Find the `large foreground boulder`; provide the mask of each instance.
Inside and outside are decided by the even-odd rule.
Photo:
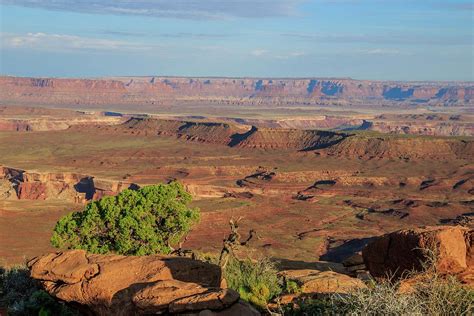
[[[89,254],[81,250],[68,251],[48,254],[32,259],[28,264],[32,278],[39,280],[50,295],[69,303],[88,315],[129,315],[186,313],[192,315],[259,315],[249,305],[239,301],[239,294],[232,290],[219,287],[222,281],[220,268],[215,265],[182,257],[101,255]]]
[[[433,268],[440,274],[458,275],[461,280],[469,284],[473,281],[474,269],[474,231],[461,226],[433,226],[393,232],[380,237],[368,245],[363,251],[363,259],[372,276],[385,278],[386,277],[399,278],[410,272],[419,272],[427,268]]]

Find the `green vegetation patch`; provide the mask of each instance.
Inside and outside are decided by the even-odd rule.
[[[71,213],[60,219],[57,223],[51,238],[52,245],[58,248],[77,249],[83,249],[93,253],[105,254],[111,252],[126,255],[168,254],[172,250],[171,245],[176,244],[190,229],[192,224],[199,220],[199,210],[187,207],[193,198],[178,181],[167,185],[163,184],[147,186],[137,190],[125,190],[116,196],[111,196],[89,203],[82,212]]]
[[[254,261],[249,259],[245,260],[239,260],[232,258],[225,267],[224,272],[224,276],[227,281],[229,287],[239,292],[241,298],[264,310],[268,302],[275,297],[280,294],[282,290],[279,281],[277,274],[277,271],[273,263],[267,259],[262,259]]]

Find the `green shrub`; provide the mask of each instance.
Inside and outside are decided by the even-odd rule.
[[[10,269],[1,269],[0,274],[0,306],[7,307],[9,315],[17,316],[28,315],[38,315],[42,316],[57,315],[64,315],[66,316],[79,315],[76,311],[57,301],[40,288],[39,284],[29,276],[29,271],[25,268],[19,267],[15,267]]]
[[[291,294],[297,294],[301,293],[301,289],[297,282],[296,282],[292,280],[286,280],[285,285],[285,289],[286,293]]]
[[[337,312],[337,308],[332,301],[328,297],[320,299],[306,299],[299,302],[296,306],[292,304],[287,306],[283,307],[279,314],[291,316],[302,316],[325,315],[343,315]]]
[[[93,253],[102,254],[112,252],[127,255],[147,255],[160,253],[166,254],[171,251],[170,245],[176,244],[190,229],[192,224],[199,219],[199,213],[197,209],[192,209],[187,206],[192,199],[181,184],[174,182],[168,185],[163,184],[144,187],[138,190],[125,190],[116,196],[111,196],[89,203],[82,212],[74,212],[60,219],[56,225],[51,240],[52,245],[58,248],[83,249]]]
[[[277,275],[277,271],[272,263],[266,259],[261,259],[256,261],[246,260],[241,261],[231,257],[223,273],[229,287],[239,292],[241,298],[264,310],[268,302],[281,293],[281,287]]]

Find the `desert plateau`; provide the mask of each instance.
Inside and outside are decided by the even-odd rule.
[[[249,0],[149,0],[127,1],[97,0],[0,0],[0,316],[110,316],[161,315],[200,316],[422,316],[474,316],[474,72],[472,4],[462,0],[391,1]]]
[[[57,80],[10,78],[19,88],[1,87],[15,99],[7,99],[0,108],[0,171],[0,222],[2,226],[0,252],[4,265],[11,266],[54,249],[49,242],[51,232],[60,218],[92,201],[150,185],[179,181],[193,197],[192,206],[200,208],[201,218],[192,228],[181,247],[202,253],[218,253],[227,234],[229,220],[239,219],[240,231],[255,231],[258,236],[247,250],[246,256],[264,256],[272,259],[280,270],[335,268],[362,250],[381,235],[402,229],[414,229],[421,226],[454,225],[473,227],[474,163],[474,126],[471,99],[457,99],[452,106],[441,103],[433,106],[405,105],[405,101],[389,101],[386,105],[320,106],[315,108],[307,104],[276,105],[263,99],[259,104],[248,104],[247,100],[229,104],[227,98],[201,101],[194,107],[190,101],[172,100],[168,106],[139,103],[126,106],[104,95],[94,95],[93,103],[80,87],[92,85],[88,91],[110,89],[92,81],[73,80],[66,95]],[[42,106],[32,106],[25,94],[26,89],[32,89]],[[58,102],[75,99],[75,105],[58,106]],[[254,80],[254,93],[260,89]]]
[[[196,199],[193,203],[201,209],[202,219],[189,235],[185,247],[206,251],[217,251],[226,232],[229,219],[242,216],[242,228],[259,230],[261,237],[255,245],[259,251],[283,260],[296,259],[303,262],[321,258],[342,260],[363,248],[372,237],[401,228],[444,223],[462,217],[469,221],[472,213],[474,141],[470,135],[446,137],[443,132],[425,134],[390,131],[380,132],[358,126],[344,128],[344,124],[323,130],[309,129],[303,125],[332,119],[320,119],[318,114],[313,122],[310,115],[300,120],[297,109],[290,122],[299,127],[275,126],[276,118],[264,118],[252,125],[243,118],[201,117],[192,121],[185,121],[168,114],[165,119],[159,114],[134,115],[115,112],[85,112],[4,105],[2,109],[1,155],[2,173],[2,220],[6,224],[13,215],[17,219],[18,225],[37,224],[28,217],[38,216],[38,207],[48,209],[63,202],[67,210],[80,209],[84,203],[128,188],[180,180]],[[446,123],[456,114],[435,113],[408,116],[401,114],[377,114],[376,118],[399,118],[405,125],[413,121],[420,125],[431,124],[430,116]],[[54,213],[49,212],[42,224],[45,228],[42,247],[36,244],[37,255],[48,248],[48,234],[65,209],[59,207]],[[26,252],[11,251],[12,241],[2,238],[2,257],[9,263],[18,263]],[[465,114],[467,131],[473,127],[469,114]],[[13,222],[6,229],[19,230]],[[30,205],[33,211],[28,211],[23,205]],[[270,115],[261,110],[263,117]],[[28,231],[39,230],[32,226]]]

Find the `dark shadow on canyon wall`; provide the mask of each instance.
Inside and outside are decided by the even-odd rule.
[[[320,257],[320,260],[334,262],[341,262],[347,258],[360,251],[369,243],[378,237],[370,237],[368,238],[364,238],[348,240],[349,241],[341,242],[337,241],[332,243],[326,253]]]

